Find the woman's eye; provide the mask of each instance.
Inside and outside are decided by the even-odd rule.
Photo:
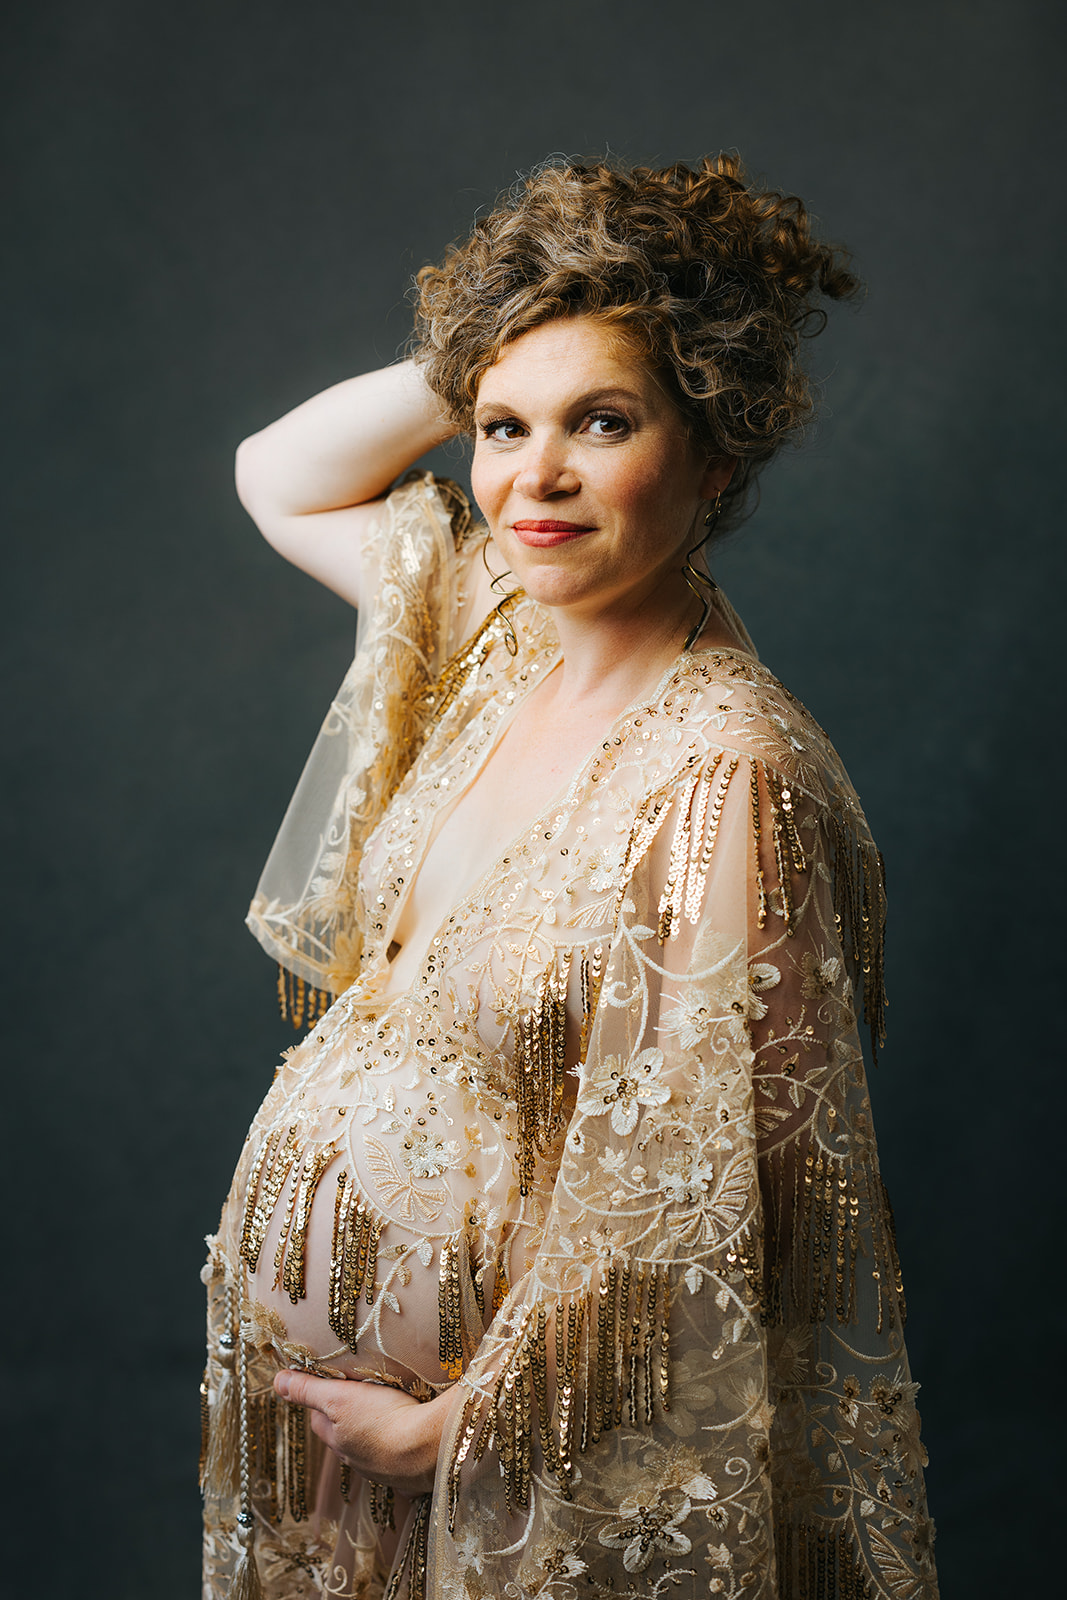
[[[483,424],[483,438],[497,442],[512,442],[522,436],[523,430],[522,426],[515,418],[503,418]]]
[[[588,423],[588,430],[594,437],[603,438],[616,438],[624,436],[629,430],[629,425],[626,419],[619,414],[603,412],[591,414]]]

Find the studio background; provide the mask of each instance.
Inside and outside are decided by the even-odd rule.
[[[197,1593],[202,1235],[214,1226],[245,1129],[291,1036],[273,1012],[273,968],[241,927],[246,904],[316,729],[352,651],[352,612],[269,552],[233,498],[231,464],[237,440],[329,382],[395,358],[410,326],[409,281],[521,170],[554,151],[660,163],[736,146],[753,172],[806,199],[827,236],[849,244],[870,294],[810,348],[825,399],[810,444],[766,474],[759,514],[715,564],[769,664],[832,732],[889,862],[890,1044],[872,1084],[885,1175],[896,1206],[945,1600],[1046,1593],[1053,1566],[1058,1438],[1047,1418],[1062,1276],[1049,1218],[1058,1162],[1049,1006],[1060,980],[1052,927],[1060,727],[1050,714],[1049,668],[1062,631],[1061,503],[1063,229],[1054,91],[1062,76],[1061,8],[1033,0],[875,0],[873,6],[548,0],[534,6],[300,4],[49,0],[9,18],[4,111],[16,175],[5,206],[13,357],[4,387],[7,1037],[8,1317],[5,1576],[13,1593],[163,1600]],[[435,464],[462,477],[462,457],[446,452]]]

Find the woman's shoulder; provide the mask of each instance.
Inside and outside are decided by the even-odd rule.
[[[826,731],[801,701],[757,657],[741,649],[715,648],[683,655],[662,702],[666,717],[682,715],[693,731],[699,730],[711,753],[728,749],[773,771],[779,778],[807,794],[816,804],[862,816],[857,797],[841,759]]]

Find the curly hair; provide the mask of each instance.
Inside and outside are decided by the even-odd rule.
[[[848,299],[861,288],[843,251],[814,240],[808,214],[800,199],[750,185],[739,158],[724,153],[691,167],[617,169],[611,165],[545,164],[519,183],[439,264],[420,269],[413,353],[457,428],[470,432],[479,381],[507,344],[533,328],[559,317],[589,315],[613,326],[650,363],[678,407],[695,442],[713,459],[735,458],[736,466],[722,509],[737,514],[756,471],[802,426],[812,406],[808,380],[800,361],[800,340],[826,325],[816,298]]]

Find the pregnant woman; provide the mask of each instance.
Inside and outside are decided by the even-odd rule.
[[[732,157],[690,171],[549,165],[527,180],[436,267],[422,271],[415,359],[338,385],[244,443],[237,464],[242,501],[277,550],[359,607],[358,648],[293,799],[249,915],[254,933],[279,962],[282,1001],[308,1033],[281,1065],[242,1151],[208,1263],[209,1357],[204,1381],[205,1595],[408,1600],[602,1596],[929,1600],[936,1592],[891,1216],[878,1171],[856,1014],[882,1037],[883,870],[858,801],[827,736],[769,671],[705,565],[709,542],[741,516],[757,471],[800,427],[811,405],[799,358],[801,331],[857,285],[837,252],[814,241],[801,203],[750,186]],[[423,473],[389,489],[415,459],[457,432],[472,438],[477,525],[456,486]]]

